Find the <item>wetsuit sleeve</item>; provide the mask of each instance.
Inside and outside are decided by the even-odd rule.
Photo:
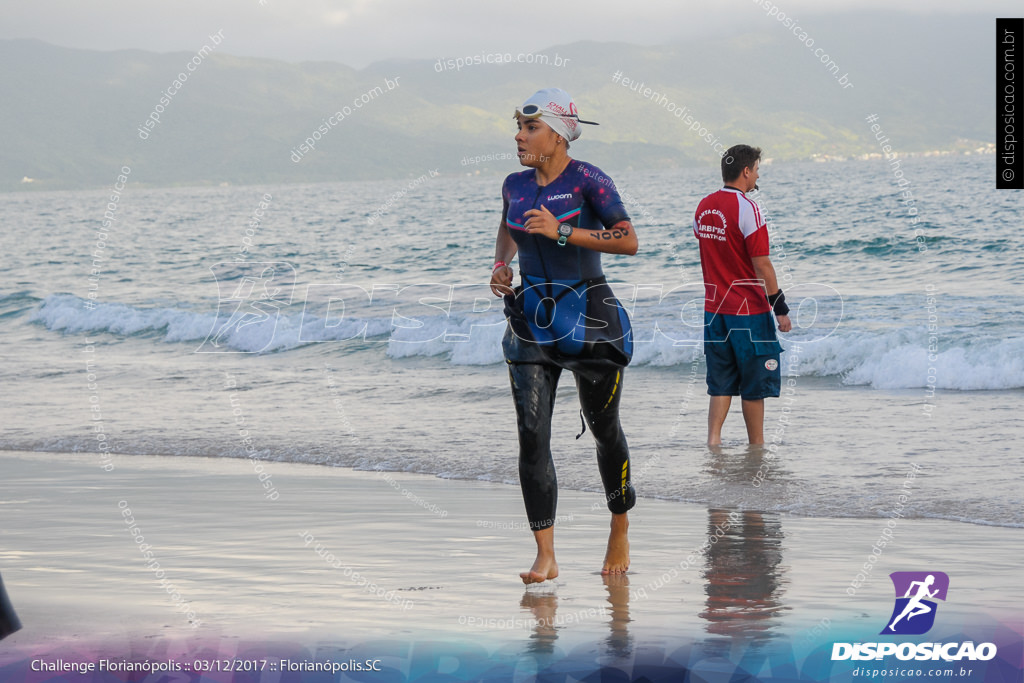
[[[590,166],[587,171],[586,180],[584,184],[584,197],[590,205],[605,228],[610,228],[620,222],[629,220],[629,216],[612,180],[596,167]]]

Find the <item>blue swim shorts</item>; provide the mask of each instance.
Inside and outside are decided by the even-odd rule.
[[[782,348],[777,338],[774,320],[770,312],[756,315],[723,315],[705,311],[704,352],[706,357],[708,394],[714,396],[741,396],[743,400],[755,400],[779,396],[781,382],[780,359]]]

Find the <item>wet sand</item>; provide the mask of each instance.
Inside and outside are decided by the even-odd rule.
[[[284,643],[318,652],[425,640],[465,643],[488,650],[552,653],[585,649],[597,658],[636,658],[652,647],[746,648],[783,642],[799,655],[836,639],[875,640],[893,606],[892,571],[939,570],[951,576],[950,595],[929,638],[940,638],[983,627],[1021,634],[1024,593],[1020,580],[1024,530],[925,520],[899,520],[866,581],[854,590],[850,586],[888,523],[883,519],[806,518],[749,511],[709,510],[701,506],[641,498],[631,516],[632,565],[626,576],[600,576],[609,519],[598,493],[560,492],[556,544],[561,574],[556,580],[525,588],[517,575],[532,563],[533,546],[516,486],[275,462],[260,463],[222,458],[115,456],[108,472],[97,455],[3,452],[0,457],[3,522],[0,573],[24,627],[0,645],[0,666],[13,666],[31,656],[67,653],[183,653],[199,647],[228,656],[243,642]]]

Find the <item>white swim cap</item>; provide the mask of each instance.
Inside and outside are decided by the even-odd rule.
[[[540,89],[523,103],[514,116],[523,116],[529,119],[539,118],[552,128],[554,132],[570,142],[578,139],[581,133],[581,123],[599,125],[594,122],[579,120],[577,108],[570,95],[565,91],[559,88]]]

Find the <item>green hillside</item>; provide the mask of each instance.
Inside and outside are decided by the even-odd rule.
[[[900,152],[949,149],[970,141],[992,141],[991,17],[932,18],[867,12],[803,22],[855,86],[844,89],[804,44],[775,20],[767,17],[758,33],[652,47],[615,43],[584,42],[551,47],[543,52],[571,57],[568,66],[480,65],[438,73],[433,60],[379,62],[359,71],[334,63],[287,63],[212,52],[169,102],[146,140],[137,132],[193,53],[103,52],[66,49],[35,41],[0,41],[0,140],[0,191],[110,186],[122,164],[132,167],[132,181],[151,185],[296,182],[417,176],[434,167],[448,173],[507,172],[514,161],[466,165],[463,158],[514,151],[512,112],[517,104],[539,87],[562,86],[574,95],[584,116],[602,122],[573,145],[573,153],[606,168],[681,166],[714,163],[715,151],[663,106],[611,80],[614,71],[664,94],[727,145],[741,140],[759,145],[775,160],[854,155],[878,151],[864,118],[874,112]],[[293,162],[293,151],[338,110],[350,112],[321,135],[314,150]],[[352,104],[367,93],[370,99],[360,108]],[[385,78],[399,85],[387,91]]]

